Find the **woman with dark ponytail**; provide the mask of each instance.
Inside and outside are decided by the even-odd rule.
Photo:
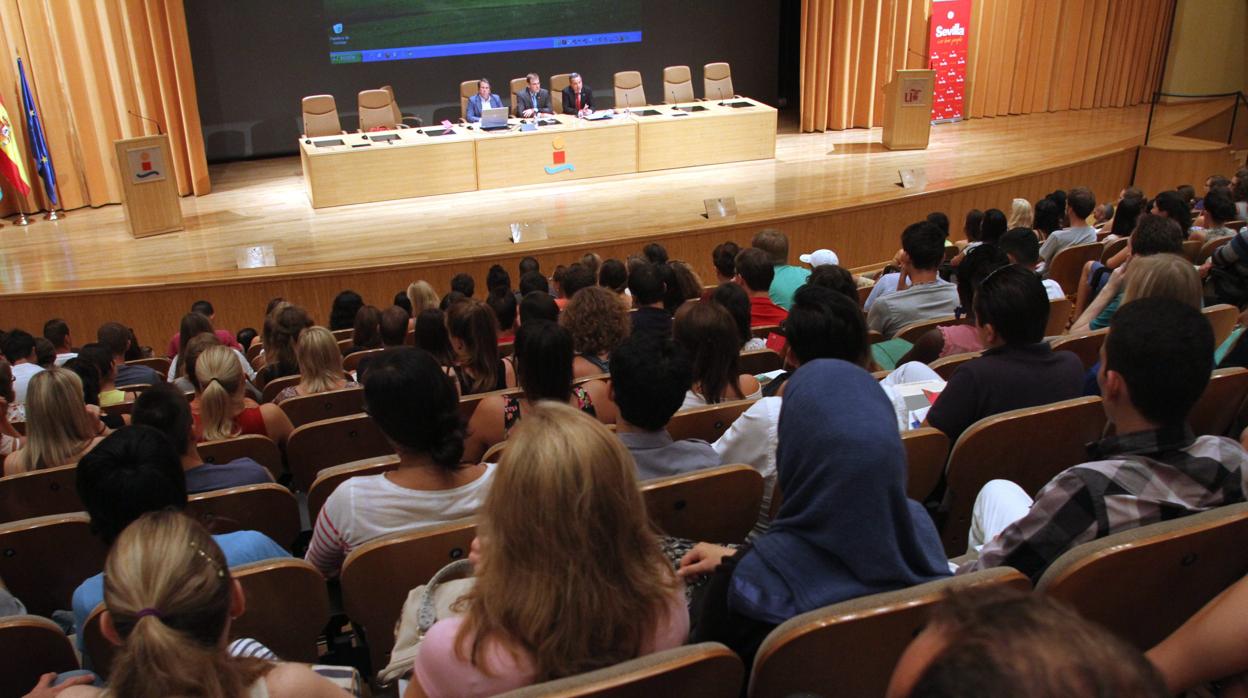
[[[485,496],[495,466],[487,464],[460,465],[464,451],[465,426],[460,415],[456,387],[437,360],[424,350],[402,346],[379,354],[370,364],[364,386],[365,409],[401,458],[397,469],[380,475],[356,477],[346,480],[331,494],[318,516],[306,558],[328,577],[336,576],[349,551],[372,539],[392,533],[474,515]]]
[[[183,514],[166,510],[148,513],[124,529],[110,550],[105,567],[104,596],[106,609],[101,618],[102,634],[121,648],[113,661],[108,690],[78,685],[65,689],[60,696],[148,698],[179,696],[210,698],[306,697],[313,698],[344,698],[349,694],[303,665],[229,656],[227,649],[231,620],[241,614],[246,606],[242,589],[232,578],[223,553],[214,540],[200,525]]]

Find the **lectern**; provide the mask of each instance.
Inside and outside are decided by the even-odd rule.
[[[935,70],[927,69],[900,69],[895,71],[894,78],[885,88],[885,108],[883,126],[883,145],[891,150],[926,149],[929,142]]]
[[[184,228],[176,182],[173,174],[169,140],[166,134],[125,139],[115,141],[116,162],[122,186],[125,215],[133,236],[137,238],[177,231]]]

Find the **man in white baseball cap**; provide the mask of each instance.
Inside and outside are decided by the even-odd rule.
[[[829,249],[819,249],[811,253],[799,255],[800,262],[807,264],[813,268],[824,265],[839,265],[839,259],[835,252]]]

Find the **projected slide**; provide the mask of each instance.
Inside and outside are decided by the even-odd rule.
[[[641,0],[323,0],[329,38],[331,62],[337,64],[416,59],[448,56],[580,47],[641,42]]]

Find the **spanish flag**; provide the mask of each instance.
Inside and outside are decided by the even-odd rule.
[[[0,101],[0,174],[10,181],[20,194],[27,195],[31,192],[30,182],[24,166],[17,142],[17,134],[13,127],[7,111],[2,101]]]

